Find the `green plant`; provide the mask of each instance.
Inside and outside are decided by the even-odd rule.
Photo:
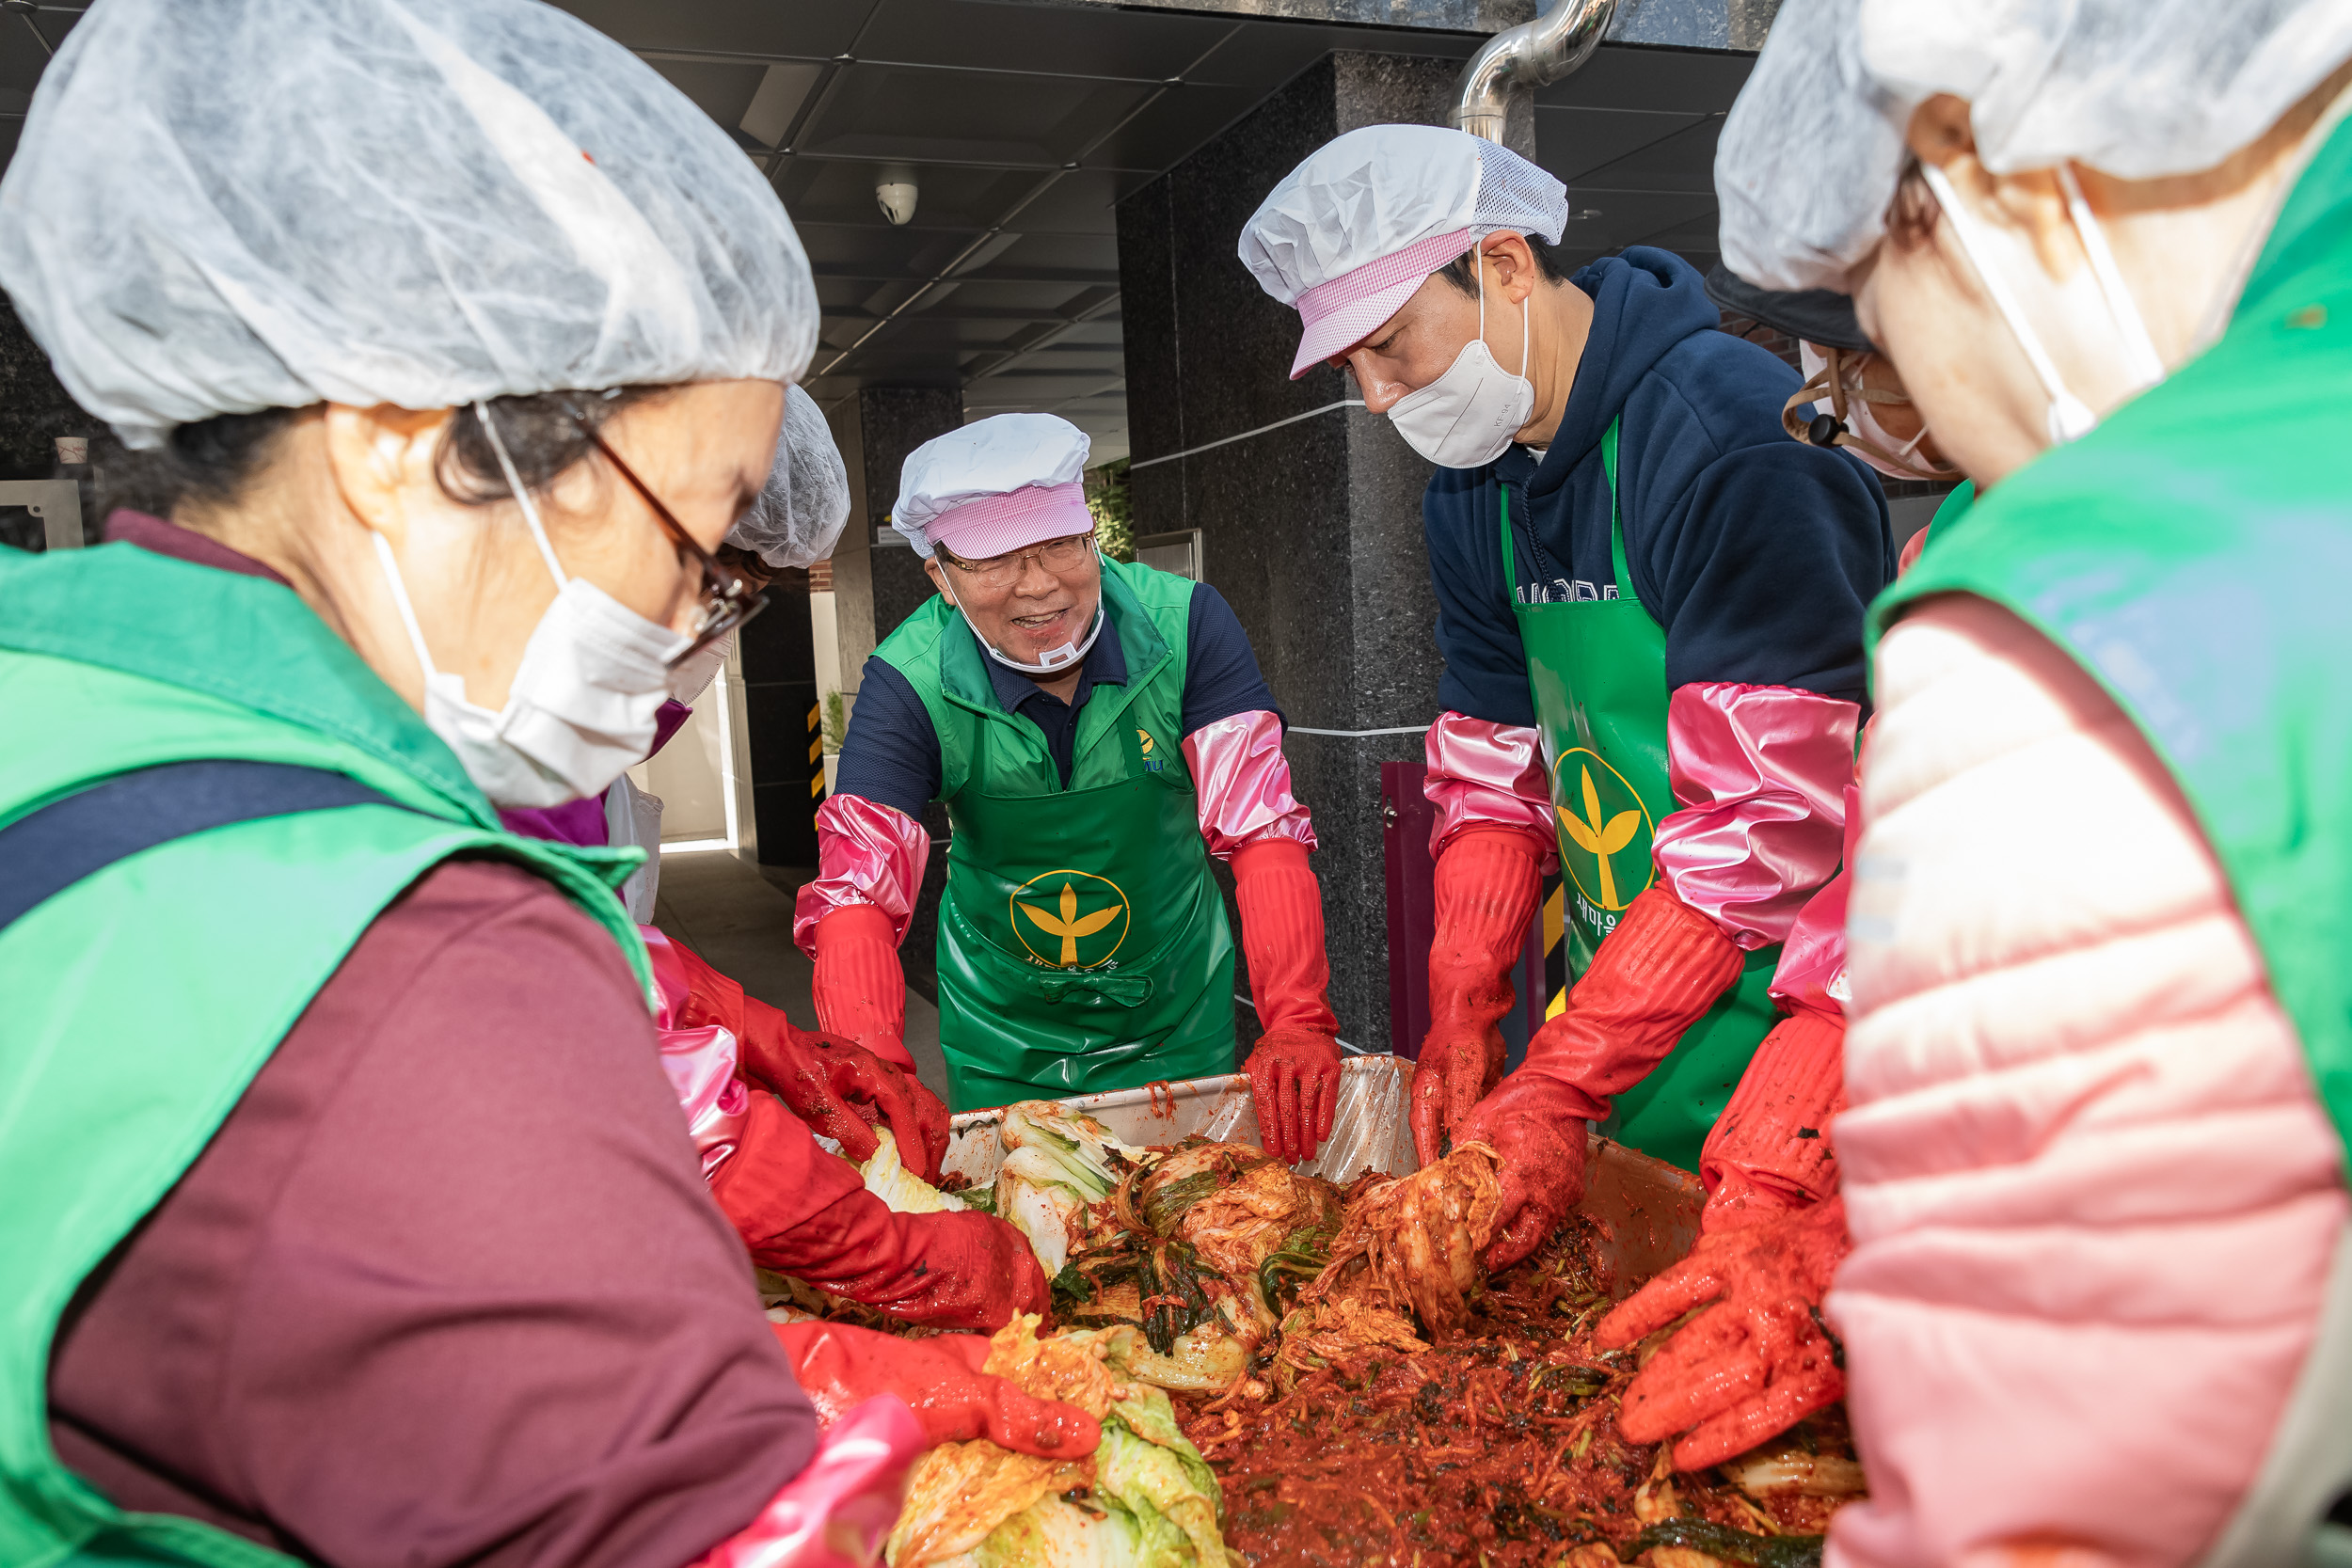
[[[834,689],[824,696],[821,724],[822,748],[826,754],[837,754],[841,750],[846,734],[847,705],[843,692]]]
[[[1086,471],[1087,504],[1095,523],[1102,552],[1125,562],[1135,561],[1135,538],[1131,513],[1128,460],[1124,458]]]

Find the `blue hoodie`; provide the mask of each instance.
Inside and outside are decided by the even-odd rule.
[[[1700,681],[1789,687],[1858,703],[1865,699],[1864,607],[1894,578],[1897,562],[1883,494],[1873,472],[1852,456],[1790,439],[1779,418],[1801,377],[1768,351],[1724,333],[1697,271],[1670,252],[1639,245],[1580,271],[1571,281],[1594,298],[1595,315],[1558,435],[1543,458],[1518,445],[1480,469],[1438,469],[1424,493],[1424,530],[1439,609],[1440,706],[1495,723],[1534,724],[1527,670],[1501,559],[1498,486],[1509,486],[1519,593],[1532,600],[1614,597],[1609,487],[1599,448],[1611,420],[1622,417],[1617,465],[1627,562],[1637,597],[1665,631],[1668,689]]]

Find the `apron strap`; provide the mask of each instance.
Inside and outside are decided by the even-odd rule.
[[[1612,509],[1612,558],[1614,578],[1620,599],[1639,604],[1638,594],[1632,583],[1624,549],[1617,480],[1617,460],[1621,418],[1613,419],[1604,436],[1601,449],[1605,473],[1610,486]]]
[[[1639,604],[1624,553],[1616,472],[1620,418],[1613,420],[1604,436],[1601,451],[1612,507],[1611,537],[1613,568],[1620,598]],[[1516,573],[1515,545],[1508,509],[1508,483],[1498,479],[1500,543],[1509,600],[1516,609],[1519,604],[1518,586]]]

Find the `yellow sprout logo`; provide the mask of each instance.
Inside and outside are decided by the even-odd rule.
[[[1586,901],[1606,911],[1621,911],[1652,881],[1653,870],[1650,855],[1653,825],[1639,795],[1608,763],[1593,752],[1579,747],[1562,755],[1553,771],[1553,798],[1562,835],[1562,862]],[[1563,802],[1572,768],[1580,787],[1576,801]],[[1620,869],[1630,886],[1621,886]]]
[[[1154,750],[1155,742],[1151,734],[1146,730],[1138,728],[1136,732],[1139,738],[1141,755],[1149,757]]]
[[[1067,869],[1043,873],[1014,890],[1009,913],[1017,938],[1038,962],[1063,969],[1094,968],[1106,964],[1125,940],[1131,923],[1129,903],[1121,889],[1104,877]],[[1057,952],[1050,958],[1029,942],[1023,919],[1046,938],[1058,939]],[[1081,942],[1097,938],[1106,938],[1108,945],[1098,956],[1082,961]],[[1025,901],[1023,895],[1034,891],[1053,896],[1050,907]]]

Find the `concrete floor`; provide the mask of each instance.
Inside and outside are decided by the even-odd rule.
[[[782,1009],[796,1026],[814,1030],[818,1022],[809,996],[813,964],[792,942],[793,889],[813,873],[789,874],[774,867],[754,868],[723,850],[665,854],[659,883],[655,925],[741,985],[748,995]],[[915,1059],[919,1080],[944,1101],[947,1093],[946,1069],[940,1050],[937,1008],[911,990],[906,998],[906,1047]]]

